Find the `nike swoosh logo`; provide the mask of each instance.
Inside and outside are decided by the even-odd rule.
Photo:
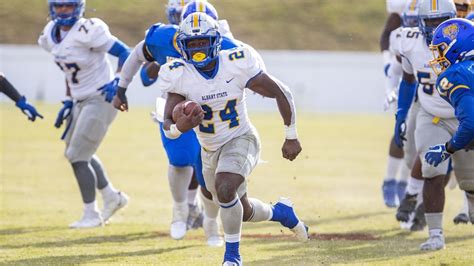
[[[235,77],[233,77],[233,78],[227,81],[226,79],[226,83],[230,83]]]

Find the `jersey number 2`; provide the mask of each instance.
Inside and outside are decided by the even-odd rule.
[[[238,115],[236,108],[237,100],[235,99],[233,100],[229,100],[226,105],[224,109],[219,111],[219,114],[221,121],[229,123],[229,128],[233,128],[239,126],[239,122]],[[212,108],[207,105],[201,105],[204,112],[204,116],[203,121],[199,126],[200,131],[204,133],[213,134],[215,133],[214,123],[206,122],[212,120],[214,115]]]

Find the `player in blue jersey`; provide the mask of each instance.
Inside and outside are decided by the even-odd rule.
[[[26,102],[26,97],[21,95],[6,78],[3,73],[0,72],[0,92],[4,93],[7,96],[16,103],[16,106],[27,116],[29,120],[34,121],[35,121],[36,117],[41,117],[39,118],[44,119],[42,115],[38,113],[34,106],[31,105]]]
[[[444,161],[450,158],[456,159],[463,154],[474,148],[474,93],[472,89],[474,89],[474,23],[465,19],[451,19],[444,22],[438,26],[434,33],[434,37],[430,48],[433,52],[435,58],[430,63],[434,71],[439,74],[436,84],[436,88],[441,97],[449,103],[455,110],[456,117],[459,121],[459,126],[451,130],[452,138],[443,144],[439,144],[429,148],[425,156],[425,160],[430,164],[436,167]],[[470,169],[466,174],[456,174],[460,188],[465,191],[468,199],[469,213],[470,222],[474,224],[474,170]]]

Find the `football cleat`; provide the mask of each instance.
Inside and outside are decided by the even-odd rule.
[[[404,222],[408,222],[410,219],[410,214],[414,212],[416,207],[417,201],[417,195],[411,195],[407,193],[405,197],[398,208],[396,213],[396,217],[397,221]]]
[[[237,262],[231,261],[224,261],[222,265],[225,266],[241,266],[242,264],[241,260],[240,262],[240,257],[239,260]]]
[[[424,215],[425,213],[424,209],[424,205],[422,202],[416,209],[414,212],[414,217],[412,223],[413,223],[410,228],[410,231],[421,231],[425,228],[426,224],[426,220]]]
[[[176,221],[171,224],[170,230],[170,234],[171,238],[176,239],[174,240],[179,240],[183,239],[187,231],[187,226],[185,222],[180,221]]]
[[[102,211],[102,215],[105,222],[108,222],[112,215],[113,215],[119,210],[123,208],[127,205],[129,201],[129,197],[124,193],[119,191],[118,193],[111,197],[104,197],[104,206]]]
[[[396,197],[397,189],[397,184],[396,180],[392,180],[384,181],[383,184],[382,189],[384,201],[386,206],[392,208],[393,208],[397,207],[399,203]]]
[[[194,205],[188,204],[189,210],[188,216],[187,219],[187,228],[188,230],[193,229],[198,229],[198,228],[203,226],[203,216],[202,209],[199,204]]]
[[[203,224],[204,231],[207,238],[207,242],[208,246],[213,247],[219,247],[223,246],[224,242],[224,241],[219,231],[219,226],[217,222],[217,219],[213,219],[209,218],[204,215]]]
[[[281,222],[279,223],[288,228],[293,232],[294,232],[298,240],[303,241],[309,241],[308,228],[301,220],[299,220],[293,208],[293,204],[289,199],[285,198],[281,198],[276,204],[272,206],[273,210],[273,216],[271,220]]]
[[[420,250],[427,251],[431,251],[443,249],[445,248],[445,240],[443,235],[441,234],[439,235],[431,235],[426,242],[422,243],[420,246]]]
[[[101,214],[98,212],[92,212],[90,213],[84,213],[83,217],[79,220],[69,225],[70,228],[76,229],[87,228],[98,227],[103,226],[104,223]]]
[[[454,217],[453,222],[457,225],[462,223],[463,224],[468,224],[469,222],[469,218],[467,214],[465,213],[459,213],[458,215]]]

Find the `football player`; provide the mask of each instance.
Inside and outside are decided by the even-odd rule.
[[[454,124],[449,128],[451,135],[444,144],[439,144],[429,148],[425,155],[426,162],[436,167],[450,158],[462,160],[468,149],[474,148],[474,94],[472,90],[474,86],[474,25],[471,21],[462,19],[451,19],[440,24],[434,33],[434,37],[430,48],[433,52],[434,58],[430,63],[434,70],[439,76],[436,83],[436,88],[440,96],[452,106],[455,110],[456,118],[459,120],[459,124]],[[470,171],[466,171],[456,175],[459,186],[465,193],[468,200],[469,220],[474,225],[474,172],[471,166]],[[457,163],[454,168],[457,170]]]
[[[4,93],[8,97],[15,102],[16,106],[27,116],[29,120],[34,122],[37,116],[38,117],[42,119],[44,119],[42,115],[38,113],[34,106],[31,105],[27,103],[26,98],[26,97],[21,95],[13,86],[7,79],[4,74],[0,72],[0,92]]]
[[[101,20],[97,18],[84,19],[85,0],[48,0],[49,12],[51,20],[45,27],[38,41],[39,45],[54,56],[54,61],[66,76],[67,98],[63,101],[63,105],[54,124],[58,129],[66,119],[68,124],[62,137],[66,144],[65,155],[71,165],[78,183],[84,205],[84,212],[81,219],[71,224],[70,228],[81,228],[101,226],[118,210],[124,207],[128,202],[128,196],[124,193],[117,190],[109,180],[101,162],[95,154],[117,112],[113,107],[111,102],[116,92],[115,84],[119,81],[114,75],[107,57],[107,53],[118,57],[118,73],[129,54],[129,48],[122,42],[111,34],[107,25]],[[96,199],[96,187],[102,194],[104,205],[102,211],[98,210]]]
[[[203,173],[207,189],[212,193],[213,199],[220,207],[220,216],[223,224],[225,239],[224,265],[242,265],[239,249],[242,221],[276,221],[295,232],[298,238],[305,242],[308,238],[307,227],[297,217],[289,200],[283,199],[273,206],[254,198],[247,198],[247,178],[258,161],[260,150],[259,138],[247,115],[245,100],[245,87],[267,97],[275,98],[284,121],[286,136],[282,149],[283,158],[293,161],[301,151],[296,129],[295,108],[290,90],[281,82],[262,71],[259,61],[251,50],[244,46],[229,50],[221,50],[221,38],[216,20],[204,13],[198,12],[190,15],[182,21],[177,39],[183,58],[172,61],[161,67],[157,83],[161,90],[168,94],[165,110],[164,133],[170,138],[175,138],[194,128],[202,148]],[[176,105],[186,99],[197,102],[202,108],[196,108],[189,114],[180,113],[175,123],[170,117]]]
[[[396,45],[391,43],[403,24],[402,15],[407,5],[412,0],[386,0],[387,11],[389,14],[385,24],[384,29],[381,35],[380,46],[382,52],[385,77],[386,97],[383,109],[388,110],[391,104],[397,100],[397,91],[393,88],[398,87],[401,77],[401,66],[393,53],[393,47]],[[397,207],[402,199],[405,193],[407,183],[407,179],[410,170],[406,165],[402,163],[404,155],[403,149],[395,145],[393,136],[389,146],[389,155],[387,163],[386,173],[384,177],[382,188],[384,202],[387,207]],[[399,171],[400,180],[398,182],[396,177]]]
[[[443,140],[449,136],[450,127],[458,123],[453,110],[434,90],[437,75],[427,63],[431,58],[431,53],[428,47],[433,37],[433,31],[439,24],[448,19],[455,17],[456,9],[453,0],[441,0],[435,1],[425,0],[420,3],[419,12],[419,19],[420,23],[419,30],[409,29],[403,32],[401,44],[402,64],[404,72],[399,95],[395,129],[396,141],[399,145],[402,145],[405,128],[405,119],[416,92],[421,106],[416,118],[415,142],[420,159],[424,158],[427,149]],[[445,179],[448,168],[448,161],[443,162],[438,167],[434,167],[422,160],[422,174],[424,179],[423,192],[423,199],[425,206],[425,216],[429,229],[429,239],[420,245],[420,250],[436,250],[444,248],[445,244],[442,228],[442,220],[445,197],[444,191]],[[453,158],[456,175],[464,176],[470,174],[474,169],[472,162],[474,158],[474,154],[467,152]]]

